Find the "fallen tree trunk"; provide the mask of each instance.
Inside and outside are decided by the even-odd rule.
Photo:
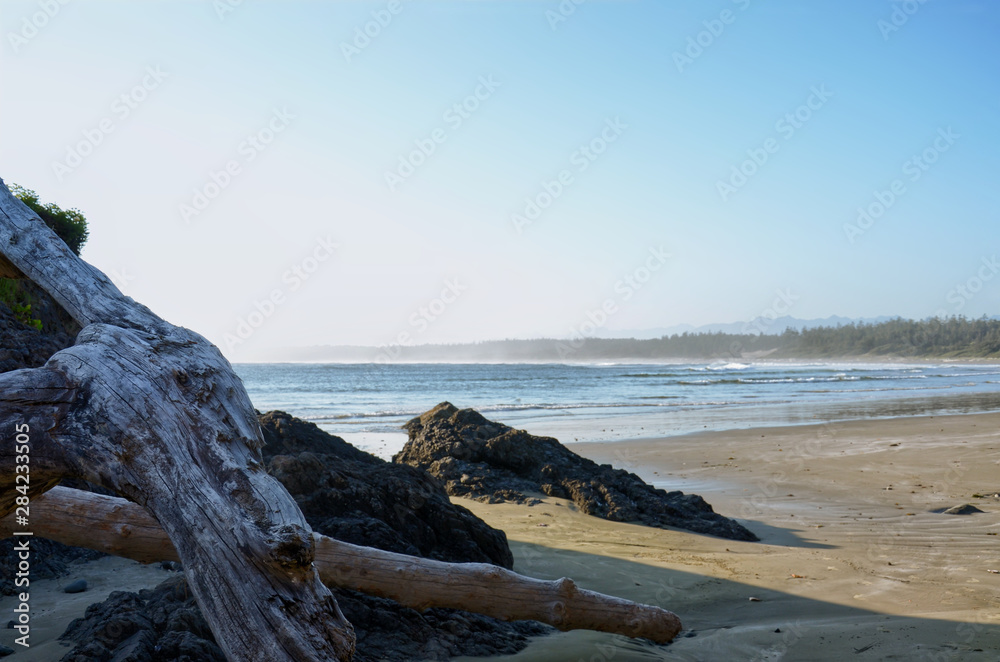
[[[358,546],[313,533],[316,566],[325,584],[389,598],[418,610],[434,607],[456,608],[484,614],[504,620],[536,620],[564,630],[588,629],[651,639],[663,643],[672,640],[682,627],[675,614],[655,606],[645,605],[579,588],[570,580],[545,581],[526,577],[493,565],[479,563],[453,564]],[[142,508],[125,500],[58,486],[34,501],[33,534],[70,545],[85,547],[144,562],[181,559],[158,523]],[[10,536],[16,529],[12,514],[0,521],[0,537]]]

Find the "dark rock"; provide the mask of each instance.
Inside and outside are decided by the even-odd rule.
[[[952,515],[967,515],[979,513],[983,513],[984,511],[970,504],[963,504],[944,509],[940,509],[934,512]]]
[[[314,425],[275,410],[259,417],[266,443],[262,453],[268,469],[290,492],[315,531],[351,543],[451,562],[486,562],[510,568],[513,561],[504,532],[491,528],[466,509],[452,504],[440,483],[425,472],[411,467],[389,463],[352,446],[340,438],[327,434]]]
[[[0,302],[0,373],[18,369],[39,367],[56,352],[72,345],[80,328],[57,303],[36,285],[29,281],[23,280],[15,282],[14,287],[23,290],[32,300],[31,315],[42,322],[41,332],[19,321],[7,304]]]
[[[81,593],[86,591],[88,586],[86,580],[81,579],[71,583],[64,587],[63,592],[68,594],[77,593]]]
[[[143,660],[150,660],[157,651],[156,636],[152,631],[146,629],[138,631],[115,648],[113,656],[109,662],[139,662]]]
[[[15,650],[3,645],[0,645],[0,657],[5,657],[14,654]]]
[[[526,646],[529,638],[551,633],[552,629],[537,622],[525,621],[505,623],[486,616],[448,609],[429,609],[421,613],[399,605],[393,601],[337,589],[334,593],[346,617],[355,627],[358,639],[355,662],[409,662],[413,660],[447,660],[455,656],[490,656],[514,654]]]
[[[222,652],[212,639],[209,628],[199,612],[183,578],[179,576],[167,580],[154,589],[136,593],[116,591],[104,601],[89,606],[83,618],[74,620],[59,639],[74,642],[79,645],[62,658],[62,662],[151,662],[155,661],[226,662]]]
[[[530,502],[534,495],[542,494],[571,500],[585,513],[613,521],[634,522],[657,527],[670,526],[730,539],[754,541],[759,538],[739,523],[718,514],[699,496],[678,491],[666,492],[648,485],[632,473],[580,457],[552,438],[535,436],[489,420],[472,409],[460,410],[446,402],[405,424],[410,440],[392,461],[423,469],[441,480],[449,494],[492,503],[503,501]]]
[[[88,607],[85,618],[74,620],[60,639],[79,643],[75,649],[62,658],[62,662],[156,662],[162,661],[221,662],[225,661],[181,576],[167,580],[154,589],[137,593],[115,592],[105,601]],[[480,656],[516,653],[526,645],[528,638],[549,633],[552,629],[534,622],[503,623],[484,616],[451,610],[433,609],[420,613],[391,601],[349,591],[335,590],[334,594],[344,614],[354,625],[358,639],[355,662],[407,662],[411,660],[445,660],[458,655]]]
[[[14,629],[16,624],[14,620],[9,620],[6,626],[6,629]]]

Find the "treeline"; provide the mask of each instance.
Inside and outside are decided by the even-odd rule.
[[[1000,320],[984,318],[974,319],[953,317],[946,319],[933,318],[921,321],[897,319],[875,324],[853,324],[835,327],[822,327],[799,332],[786,333],[782,338],[788,342],[779,350],[788,356],[803,357],[876,356],[966,358],[1000,358]]]
[[[733,360],[753,358],[874,358],[878,357],[917,358],[1000,358],[1000,319],[951,317],[947,319],[934,318],[921,321],[898,319],[877,323],[861,323],[808,329],[801,331],[790,329],[779,335],[714,333],[687,333],[646,340],[601,338],[505,340],[465,344],[368,347],[332,347],[310,348],[299,353],[293,360],[323,361],[426,362],[540,362],[684,359]]]

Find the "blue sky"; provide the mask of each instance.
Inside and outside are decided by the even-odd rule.
[[[997,174],[1000,170],[1000,6],[984,1],[694,2],[335,2],[38,2],[3,2],[0,59],[0,177],[37,190],[42,198],[85,211],[93,232],[83,257],[116,278],[124,290],[168,319],[203,333],[235,360],[274,355],[276,348],[313,344],[465,341],[509,337],[568,336],[610,300],[614,305],[600,332],[746,320],[771,311],[777,298],[796,317],[997,313],[1000,285],[992,259],[999,251]],[[858,207],[881,214],[858,226]],[[533,220],[527,199],[545,205]],[[650,250],[670,255],[652,265]],[[375,37],[355,42],[366,26]]]

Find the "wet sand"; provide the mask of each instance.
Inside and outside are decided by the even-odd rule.
[[[527,661],[670,660],[867,660],[1000,660],[1000,575],[988,571],[1000,569],[1000,497],[972,495],[1000,493],[1000,413],[849,422],[821,425],[706,433],[659,440],[571,445],[576,453],[629,470],[660,487],[699,493],[720,512],[739,519],[762,538],[759,543],[740,543],[674,530],[668,531],[606,521],[580,514],[569,502],[551,498],[540,506],[490,505],[457,499],[489,523],[506,531],[515,555],[515,570],[541,578],[574,577],[584,587],[669,608],[680,615],[686,632],[665,648],[610,635],[576,631],[538,640],[517,656],[496,659]],[[970,502],[985,513],[954,516],[933,511]]]
[[[13,642],[20,636],[16,631],[5,628],[6,623],[15,616],[13,609],[18,605],[15,596],[0,597],[0,643],[16,650],[14,654],[5,659],[14,662],[56,662],[72,649],[72,643],[57,640],[74,619],[84,616],[87,606],[105,600],[112,591],[138,591],[144,588],[152,588],[177,573],[162,570],[158,564],[144,565],[133,561],[115,557],[104,557],[90,562],[70,565],[70,573],[62,578],[33,580],[29,588],[31,612],[29,649]],[[65,594],[62,588],[78,579],[86,579],[89,588],[83,593]]]

